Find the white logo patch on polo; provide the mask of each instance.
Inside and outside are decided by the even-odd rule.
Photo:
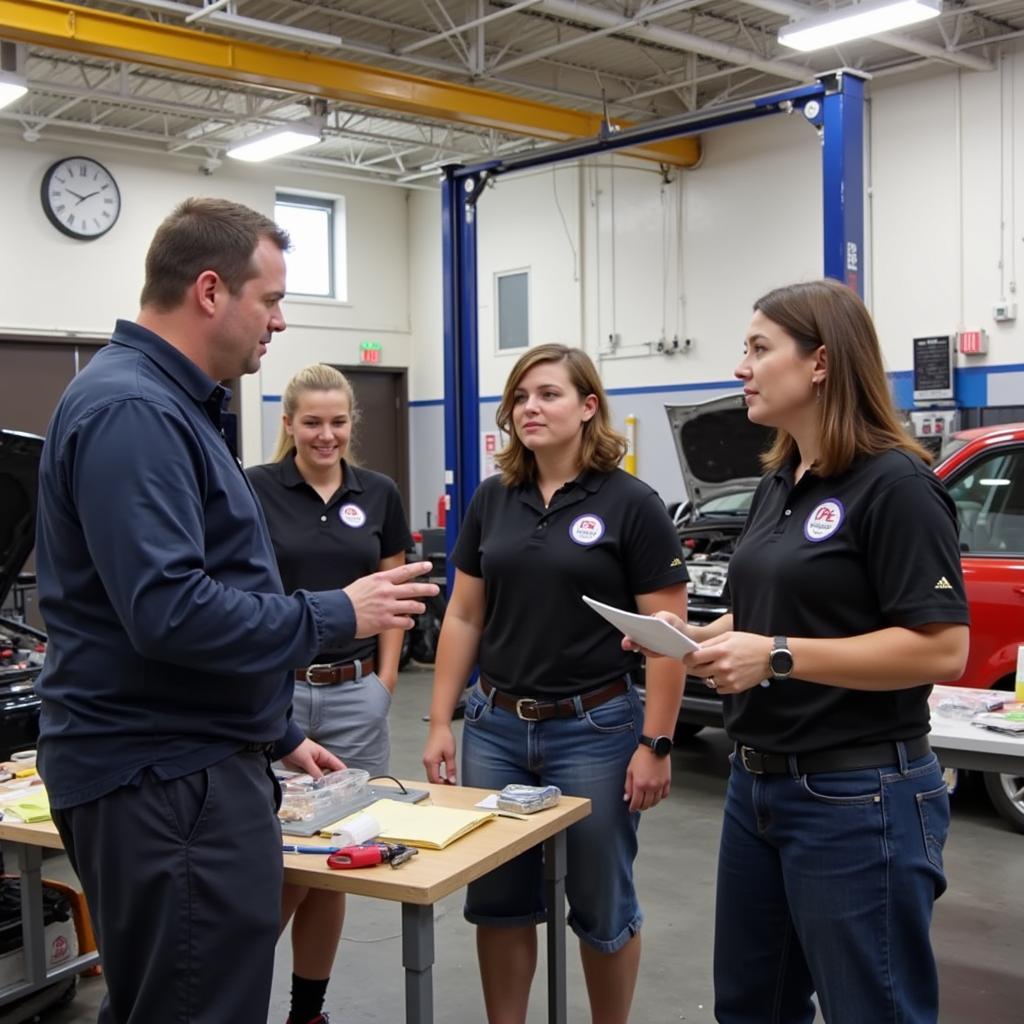
[[[339,513],[339,517],[342,523],[351,528],[360,528],[366,523],[366,514],[358,505],[351,503],[340,506]]]
[[[573,520],[569,528],[570,537],[576,543],[583,546],[589,546],[600,540],[605,531],[605,524],[599,516],[591,514],[585,514],[577,517]]]
[[[845,510],[839,499],[833,498],[820,503],[812,510],[804,525],[804,533],[807,540],[815,543],[820,542],[832,536],[840,527],[845,517]]]

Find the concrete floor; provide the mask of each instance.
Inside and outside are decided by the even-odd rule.
[[[632,1019],[637,1022],[712,1022],[711,951],[715,861],[726,775],[727,740],[720,730],[708,730],[674,755],[674,788],[669,800],[644,816],[636,878],[647,919],[643,930],[644,954]],[[937,906],[933,937],[940,964],[942,991],[941,1024],[1017,1024],[1024,1019],[1024,900],[1022,896],[1024,841],[995,815],[980,784],[966,784],[954,798],[954,823],[944,856],[950,889]],[[350,897],[347,926],[326,1002],[334,1024],[394,1023],[404,1019],[398,906]],[[479,1024],[483,1017],[472,930],[461,918],[462,895],[457,893],[436,906],[435,1013],[443,1024]],[[392,714],[392,769],[400,776],[422,778],[420,760],[432,675],[428,669],[416,669],[402,674]],[[43,1017],[47,1024],[82,1024],[95,1021],[103,982],[84,979],[72,1006]],[[287,933],[280,943],[269,1022],[283,1024],[287,1016],[291,961]],[[569,1019],[575,1023],[589,1019],[581,972],[570,933]],[[546,1021],[542,955],[529,1016],[530,1024]],[[60,874],[52,860],[47,873]]]

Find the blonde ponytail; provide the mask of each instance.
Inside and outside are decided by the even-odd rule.
[[[282,400],[283,414],[290,419],[295,415],[301,394],[310,391],[326,391],[339,390],[348,397],[351,421],[354,426],[358,419],[358,411],[353,390],[349,381],[343,373],[331,366],[319,362],[306,367],[295,374],[289,381],[284,391]],[[275,450],[270,462],[279,462],[285,459],[295,448],[293,437],[289,434],[282,418]]]

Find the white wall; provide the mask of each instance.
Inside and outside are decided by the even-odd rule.
[[[503,179],[479,199],[480,392],[485,398],[497,395],[515,356],[493,352],[493,271],[529,265],[533,281],[531,323],[534,340],[582,344],[598,362],[619,421],[630,411],[640,414],[639,472],[671,500],[681,486],[661,408],[664,401],[699,401],[729,386],[753,300],[772,287],[822,274],[822,181],[820,140],[803,117],[778,115],[705,134],[703,163],[665,184],[652,164],[613,157]],[[868,128],[867,289],[888,369],[904,376],[912,367],[912,337],[982,327],[991,339],[988,356],[958,358],[970,372],[961,379],[967,404],[1006,404],[1024,377],[1006,368],[1024,369],[1024,304],[1017,290],[1024,262],[1024,120],[1013,99],[1024,94],[1024,47],[1016,47],[993,73],[958,72],[936,67],[870,83]],[[441,398],[441,303],[432,286],[412,295],[416,400]],[[426,214],[432,197],[420,194],[412,201],[425,215],[413,218],[412,243],[416,261],[439,251],[439,216]],[[650,346],[663,335],[694,341],[688,354],[658,355]],[[992,318],[992,305],[1002,298],[1018,302],[1020,320],[998,325]],[[481,429],[493,424],[494,403],[481,404]]]
[[[348,246],[348,302],[288,299],[284,307],[289,329],[272,343],[259,374],[242,380],[243,456],[247,463],[262,461],[265,447],[261,396],[279,394],[292,373],[313,361],[356,363],[361,340],[381,340],[385,365],[408,366],[410,358],[408,191],[400,189],[314,175],[281,173],[269,166],[251,167],[225,162],[212,178],[199,174],[197,161],[155,157],[115,147],[42,142],[29,144],[10,131],[0,133],[0,157],[4,186],[0,193],[0,221],[5,227],[0,256],[0,334],[108,335],[117,317],[135,317],[144,274],[143,259],[155,228],[177,203],[192,195],[211,195],[235,200],[272,216],[275,188],[345,196]],[[108,235],[89,243],[73,241],[55,230],[45,218],[38,194],[44,170],[56,159],[79,153],[99,159],[115,174],[122,192],[122,216]]]
[[[753,299],[774,285],[821,275],[821,147],[804,119],[780,115],[705,134],[703,164],[664,183],[654,166],[615,156],[503,179],[480,198],[479,271],[481,395],[497,396],[515,355],[494,352],[494,272],[530,267],[533,339],[581,344],[598,360],[619,420],[629,411],[640,414],[639,471],[669,499],[678,497],[681,485],[659,406],[666,400],[693,400],[717,393],[730,382]],[[261,398],[279,394],[293,370],[312,361],[357,362],[359,341],[378,340],[384,346],[384,363],[410,369],[413,522],[419,526],[443,485],[440,401],[443,396],[440,194],[226,164],[210,179],[199,175],[196,162],[146,156],[118,148],[42,142],[30,145],[10,130],[0,133],[0,216],[6,229],[0,251],[0,332],[76,332],[106,336],[116,316],[135,316],[145,249],[157,223],[181,199],[194,194],[222,195],[271,213],[275,186],[345,195],[348,215],[349,302],[288,302],[289,331],[272,345],[260,375],[243,382],[244,458],[258,462],[265,449]],[[1024,262],[1024,121],[1014,97],[1024,97],[1024,47],[1017,46],[993,73],[961,73],[936,67],[870,83],[867,287],[890,371],[908,371],[914,335],[983,326],[990,336],[990,355],[961,362],[993,372],[969,374],[973,398],[1000,404],[1017,396],[1024,357],[1024,303],[1016,290]],[[75,243],[56,232],[43,217],[38,194],[40,178],[52,160],[77,152],[98,157],[117,175],[124,191],[124,214],[114,231],[94,243]],[[693,339],[691,352],[668,357],[649,350],[661,334]],[[1019,302],[1019,321],[995,324],[991,306],[1001,298]],[[482,403],[481,425],[493,423],[494,402]]]

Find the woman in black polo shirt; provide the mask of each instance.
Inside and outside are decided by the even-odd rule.
[[[346,460],[358,412],[351,387],[344,374],[325,364],[315,364],[294,375],[283,394],[283,420],[273,462],[247,471],[262,505],[286,592],[343,587],[361,576],[403,564],[411,539],[396,486],[391,479]],[[374,637],[354,640],[343,649],[320,651],[314,665],[297,668],[292,716],[303,732],[343,759],[347,766],[366,769],[372,777],[388,773],[389,743],[387,716],[398,673],[403,630],[391,630]],[[321,1024],[327,1019],[320,1012],[344,921],[344,894],[285,885],[282,904],[282,926],[294,912],[292,938],[294,967],[290,1024]]]
[[[778,288],[756,302],[737,376],[743,381],[749,420],[777,429],[745,528],[729,566],[730,613],[706,627],[687,630],[703,649],[685,659],[690,671],[724,694],[726,727],[735,742],[719,859],[715,951],[716,1020],[726,1024],[755,1021],[801,1024],[814,1020],[813,992],[827,1024],[935,1024],[938,1012],[937,980],[929,933],[933,902],[945,888],[941,856],[949,821],[948,796],[936,758],[927,747],[929,683],[958,678],[967,659],[968,616],[960,565],[955,506],[927,465],[930,456],[904,432],[895,416],[873,323],[858,296],[834,280]]]
[[[685,615],[685,571],[679,539],[656,492],[616,467],[626,447],[610,425],[607,401],[593,364],[582,350],[542,344],[519,359],[507,381],[496,419],[509,441],[496,460],[502,475],[485,480],[473,498],[454,553],[456,575],[439,642],[425,764],[430,781],[456,781],[452,712],[475,664],[479,663],[481,682],[470,692],[464,715],[462,782],[495,790],[509,783],[554,784],[567,794],[591,798],[592,815],[569,829],[566,889],[595,1022],[618,1024],[627,1020],[639,963],[641,915],[631,875],[639,815],[669,793],[671,740],[683,682],[680,664],[661,661],[649,669],[646,709],[630,681],[637,662],[621,648],[619,634],[580,600],[583,594],[616,606],[649,613],[665,608]],[[490,1024],[523,1024],[536,960],[536,924],[544,918],[539,847],[469,885],[465,916],[478,926],[478,954]]]

